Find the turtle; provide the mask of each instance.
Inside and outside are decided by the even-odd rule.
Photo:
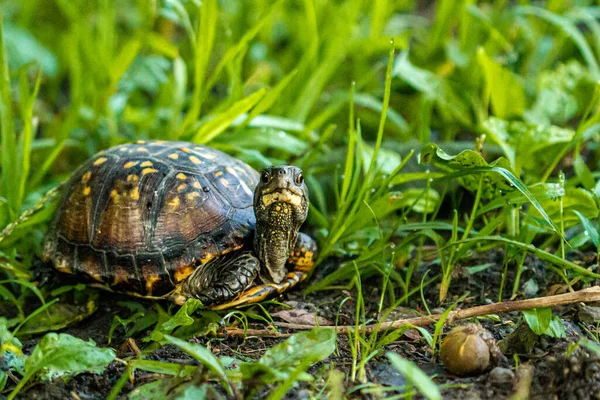
[[[169,299],[180,305],[190,298],[199,299],[206,308],[221,309],[260,301],[271,295],[282,292],[304,280],[314,267],[317,248],[316,242],[308,235],[299,231],[307,217],[309,206],[308,190],[300,168],[289,165],[267,167],[259,173],[247,164],[214,148],[186,142],[151,140],[119,145],[96,154],[76,170],[67,182],[44,242],[41,260],[49,268],[111,291],[149,299]]]

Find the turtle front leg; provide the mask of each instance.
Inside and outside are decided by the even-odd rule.
[[[300,232],[293,250],[290,255],[287,262],[288,273],[280,283],[271,283],[254,286],[244,291],[236,298],[226,303],[210,306],[210,308],[218,310],[229,308],[244,304],[257,303],[274,294],[281,293],[306,279],[314,267],[316,256],[317,246],[315,241],[309,236]]]
[[[258,274],[260,267],[260,261],[251,252],[237,252],[231,254],[220,256],[198,267],[183,283],[180,290],[172,296],[177,304],[183,304],[187,298],[195,298],[200,300],[211,309],[211,305],[224,303],[235,298],[245,289],[250,286]]]

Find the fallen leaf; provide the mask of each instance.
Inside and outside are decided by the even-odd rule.
[[[333,322],[326,318],[318,316],[314,313],[303,309],[289,309],[270,314],[277,317],[286,322],[295,324],[308,325],[317,326],[315,325],[324,326],[333,325]]]

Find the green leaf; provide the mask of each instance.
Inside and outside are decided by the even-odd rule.
[[[529,310],[523,311],[524,318],[529,326],[537,335],[541,335],[545,333],[549,329],[552,318],[552,310],[549,306],[545,308],[536,308]]]
[[[564,64],[559,64],[555,70],[545,70],[541,71],[537,80],[537,84],[538,90],[536,100],[531,109],[526,111],[525,117],[528,122],[545,125],[555,124],[562,125],[566,124],[577,115],[583,113],[584,104],[580,104],[578,98],[585,98],[593,89],[594,82],[588,69],[584,68],[577,60],[573,59]]]
[[[484,49],[480,48],[477,55],[479,63],[483,69],[485,77],[487,90],[490,93],[492,106],[496,115],[501,118],[507,118],[517,116],[521,116],[526,106],[526,99],[524,86],[515,74],[500,65],[486,55]]]
[[[596,185],[596,182],[589,168],[585,163],[582,157],[578,153],[574,160],[574,169],[577,176],[580,180],[584,188],[589,191],[593,191]]]
[[[22,352],[22,344],[17,338],[13,336],[9,330],[6,318],[2,317],[0,319],[0,392],[3,390],[6,383],[6,376],[2,374],[9,371],[16,372],[22,375],[25,361],[25,357]]]
[[[442,400],[440,389],[437,386],[417,365],[412,362],[402,358],[398,355],[389,351],[386,355],[396,370],[398,370],[404,377],[408,381],[412,384],[415,385],[421,395],[431,400]]]
[[[582,188],[575,188],[569,187],[565,189],[565,193],[562,197],[562,212],[561,209],[561,202],[556,199],[548,198],[540,200],[540,204],[550,218],[557,224],[562,220],[567,228],[578,224],[580,220],[575,212],[576,211],[588,218],[592,219],[598,217],[599,210],[593,194]],[[529,210],[528,217],[535,218],[540,218],[541,216],[537,210]]]
[[[543,174],[543,168],[551,163],[553,158],[548,152],[552,151],[554,153],[560,151],[559,145],[567,144],[572,140],[575,134],[574,130],[551,126],[532,124],[519,121],[507,121],[492,117],[483,122],[482,127],[491,140],[499,145],[510,162],[511,167],[516,173],[520,173],[521,169],[528,171],[534,177]]]
[[[97,304],[98,292],[93,290],[88,290],[83,293],[88,297],[80,302],[70,304],[70,303],[57,302],[52,304],[43,312],[39,313],[22,325],[19,331],[19,335],[30,335],[59,330],[75,323],[83,320],[93,314],[97,308]]]
[[[590,238],[597,249],[599,245],[599,233],[597,229],[587,217],[577,210],[572,211],[578,216],[580,220],[584,230],[584,234]]]
[[[188,342],[168,335],[164,335],[165,340],[169,343],[176,345],[189,355],[198,360],[220,379],[224,389],[231,395],[233,393],[227,378],[225,369],[224,368],[216,356],[214,356],[212,352],[205,347],[197,344]]]
[[[163,341],[163,335],[172,333],[175,329],[179,327],[192,325],[196,320],[191,316],[196,310],[204,308],[201,301],[196,299],[188,299],[177,311],[175,315],[163,322],[158,324],[157,325],[151,335],[145,340],[150,341]]]
[[[487,200],[492,199],[505,193],[515,189],[509,184],[519,180],[511,173],[508,161],[504,158],[500,158],[489,164],[485,160],[478,152],[471,150],[465,150],[455,156],[448,155],[434,143],[430,143],[422,148],[419,157],[419,163],[424,164],[431,163],[442,170],[454,172],[455,171],[467,171],[470,169],[478,167],[490,167],[490,171],[482,174],[461,176],[458,180],[466,189],[472,192],[476,192],[479,186],[480,179],[483,179],[481,197]],[[500,174],[493,172],[494,167],[505,170],[514,177],[513,182],[507,182],[506,178]]]
[[[194,380],[181,382],[181,379],[173,378],[167,378],[158,380],[136,387],[128,396],[128,400],[142,400],[155,399],[178,400],[216,399],[215,400],[225,399],[225,397],[213,388],[209,383],[195,382]]]
[[[559,316],[553,315],[550,323],[549,327],[545,333],[547,335],[554,338],[566,338],[566,332],[563,324]]]
[[[245,363],[241,365],[241,371],[244,378],[249,379],[259,376],[266,382],[285,381],[301,363],[306,363],[306,368],[313,364],[324,360],[332,354],[336,346],[336,335],[335,331],[331,329],[318,328],[310,331],[297,333],[281,343],[271,348],[262,356],[260,360],[254,363]]]
[[[193,142],[198,143],[206,143],[212,140],[230,126],[237,117],[249,111],[253,107],[262,99],[266,92],[266,88],[263,88],[250,95],[245,98],[234,103],[231,107],[203,125],[193,137]]]
[[[67,334],[47,333],[33,350],[31,355],[27,358],[24,368],[25,375],[10,394],[9,399],[13,398],[32,377],[39,375],[44,379],[49,380],[59,377],[72,376],[84,372],[101,373],[116,357],[113,350],[97,348],[93,341],[87,342]]]
[[[510,191],[517,190],[521,192],[558,235],[562,236],[561,231],[556,224],[548,215],[538,200],[534,197],[526,186],[512,173],[508,167],[506,159],[500,158],[490,164],[477,152],[470,150],[465,150],[456,156],[450,156],[433,143],[424,146],[419,156],[420,163],[432,163],[438,167],[447,171],[454,171],[443,178],[439,178],[438,181],[458,178],[462,185],[470,191],[475,192],[479,186],[479,180],[483,178],[481,198],[489,200]]]

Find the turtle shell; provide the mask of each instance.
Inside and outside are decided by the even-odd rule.
[[[50,263],[60,272],[86,277],[110,287],[114,290],[149,297],[157,297],[168,293],[191,274],[195,268],[217,256],[240,249],[248,243],[255,226],[255,216],[253,210],[253,192],[259,180],[259,174],[248,165],[217,150],[204,146],[184,142],[140,141],[135,144],[126,144],[114,147],[98,154],[90,159],[75,172],[69,181],[44,245],[43,260]]]

